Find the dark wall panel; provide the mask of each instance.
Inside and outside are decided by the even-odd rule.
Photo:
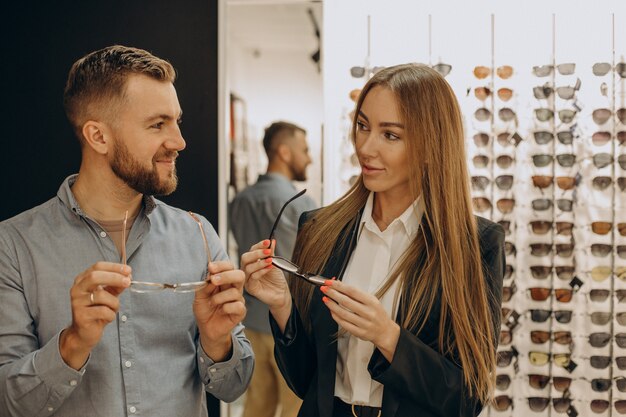
[[[190,0],[182,2],[167,0],[111,0],[105,1],[11,2],[3,8],[3,24],[1,79],[3,83],[2,128],[3,160],[1,164],[0,221],[45,201],[54,195],[63,179],[78,170],[80,158],[79,147],[64,116],[62,105],[62,93],[67,73],[72,63],[85,53],[116,43],[143,48],[171,62],[179,72],[176,86],[184,115],[182,129],[188,148],[181,153],[178,164],[180,181],[178,191],[165,199],[168,203],[204,214],[213,224],[217,222],[217,0]]]

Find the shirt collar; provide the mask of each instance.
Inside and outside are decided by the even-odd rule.
[[[422,196],[419,196],[402,214],[391,222],[388,227],[389,228],[399,222],[402,224],[408,236],[412,239],[417,232],[424,212],[424,206]],[[374,192],[370,192],[361,219],[361,224],[363,224],[371,230],[379,230],[372,216]]]
[[[267,172],[269,173],[259,175],[258,180],[259,181],[275,181],[280,182],[286,184],[288,184],[290,188],[296,189],[292,182],[285,176],[282,174],[275,172]]]
[[[78,178],[78,174],[73,174],[66,178],[59,189],[57,195],[64,205],[80,216],[84,216],[85,214],[81,209],[71,189],[72,186]],[[151,196],[143,195],[144,214],[149,215],[156,207],[156,200]]]

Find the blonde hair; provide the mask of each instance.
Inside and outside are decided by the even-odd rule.
[[[436,301],[440,297],[439,337],[438,344],[441,352],[460,361],[468,394],[484,404],[489,400],[495,383],[496,347],[494,320],[490,308],[495,296],[489,292],[483,272],[476,219],[472,212],[461,115],[455,95],[444,78],[431,68],[421,65],[407,64],[387,68],[374,75],[364,87],[358,99],[352,129],[352,137],[356,137],[356,121],[365,97],[371,89],[377,86],[388,89],[395,95],[405,129],[405,141],[409,164],[409,185],[414,197],[422,196],[425,209],[419,231],[383,287],[376,295],[380,298],[396,280],[401,279],[402,303],[400,326],[420,332],[424,327]],[[365,206],[369,193],[360,177],[350,190],[337,201],[319,211],[303,227],[297,238],[293,260],[305,270],[321,274],[331,257],[334,244],[341,239],[344,244],[360,210]],[[311,285],[290,278],[290,287],[297,307],[308,331],[312,328],[308,318],[313,289]]]

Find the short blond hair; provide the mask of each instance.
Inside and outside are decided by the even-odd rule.
[[[90,53],[76,61],[70,69],[64,92],[64,106],[66,114],[81,144],[83,143],[82,130],[84,123],[95,116],[113,116],[125,94],[126,83],[129,75],[134,74],[146,75],[159,81],[168,81],[173,83],[176,77],[176,71],[170,63],[141,49],[119,45],[114,45]]]

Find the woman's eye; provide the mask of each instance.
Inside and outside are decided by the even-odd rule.
[[[362,131],[364,131],[368,130],[367,126],[362,122],[361,121],[357,121],[357,130]]]
[[[384,135],[386,139],[394,141],[397,140],[401,139],[400,138],[399,136],[391,132],[385,132]]]

